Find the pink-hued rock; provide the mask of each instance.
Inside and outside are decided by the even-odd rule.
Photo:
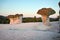
[[[10,20],[10,24],[15,24],[22,23],[22,20],[23,14],[17,14],[15,15],[9,15],[6,17]]]
[[[55,13],[55,11],[51,8],[43,8],[39,10],[38,10],[37,14],[38,14],[42,16],[42,20],[45,25],[49,25],[49,16]]]

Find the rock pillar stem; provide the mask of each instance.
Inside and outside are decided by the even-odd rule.
[[[47,16],[42,16],[42,21],[44,25],[50,25],[49,21],[49,17]]]

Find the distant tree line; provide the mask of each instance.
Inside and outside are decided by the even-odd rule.
[[[23,23],[30,22],[42,22],[42,21],[41,17],[37,18],[36,17],[35,15],[34,17],[30,17],[22,18]],[[9,24],[10,22],[10,21],[7,17],[0,15],[0,24]],[[50,22],[57,21],[59,21],[59,16],[56,18],[50,18]]]
[[[23,22],[42,22],[41,18],[39,17],[40,18],[33,17],[35,18],[29,17],[25,18],[23,18]]]
[[[26,22],[42,22],[42,21],[41,17],[37,18],[34,16],[33,18],[31,17],[23,18],[23,23]],[[50,22],[56,21],[60,21],[59,20],[58,16],[57,18],[49,18],[50,20]]]
[[[59,21],[59,18],[50,18],[50,22],[57,21]]]
[[[23,22],[42,22],[42,21],[41,17],[37,18],[36,17],[36,16],[32,17],[29,17],[23,18]],[[57,21],[59,21],[59,16],[56,18],[49,18],[50,20],[50,22]]]
[[[9,24],[10,21],[7,17],[0,15],[0,24]]]

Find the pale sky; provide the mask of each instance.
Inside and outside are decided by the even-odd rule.
[[[56,12],[57,13],[49,17],[57,17],[55,16],[59,15],[59,8],[58,4],[59,0],[0,0],[0,15],[4,15],[4,16],[20,13],[18,14],[23,14],[24,17],[33,17],[34,16],[39,17],[41,16],[37,14],[37,11],[42,8],[51,8],[55,10]]]

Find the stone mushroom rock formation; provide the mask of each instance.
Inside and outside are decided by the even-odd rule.
[[[42,16],[42,20],[45,25],[48,25],[49,23],[48,24],[49,20],[49,16],[55,13],[55,11],[51,8],[41,8],[43,9],[38,10],[37,14],[41,15]]]
[[[22,18],[23,14],[17,14],[15,15],[9,15],[6,17],[10,20],[10,24],[17,24],[22,22]]]

